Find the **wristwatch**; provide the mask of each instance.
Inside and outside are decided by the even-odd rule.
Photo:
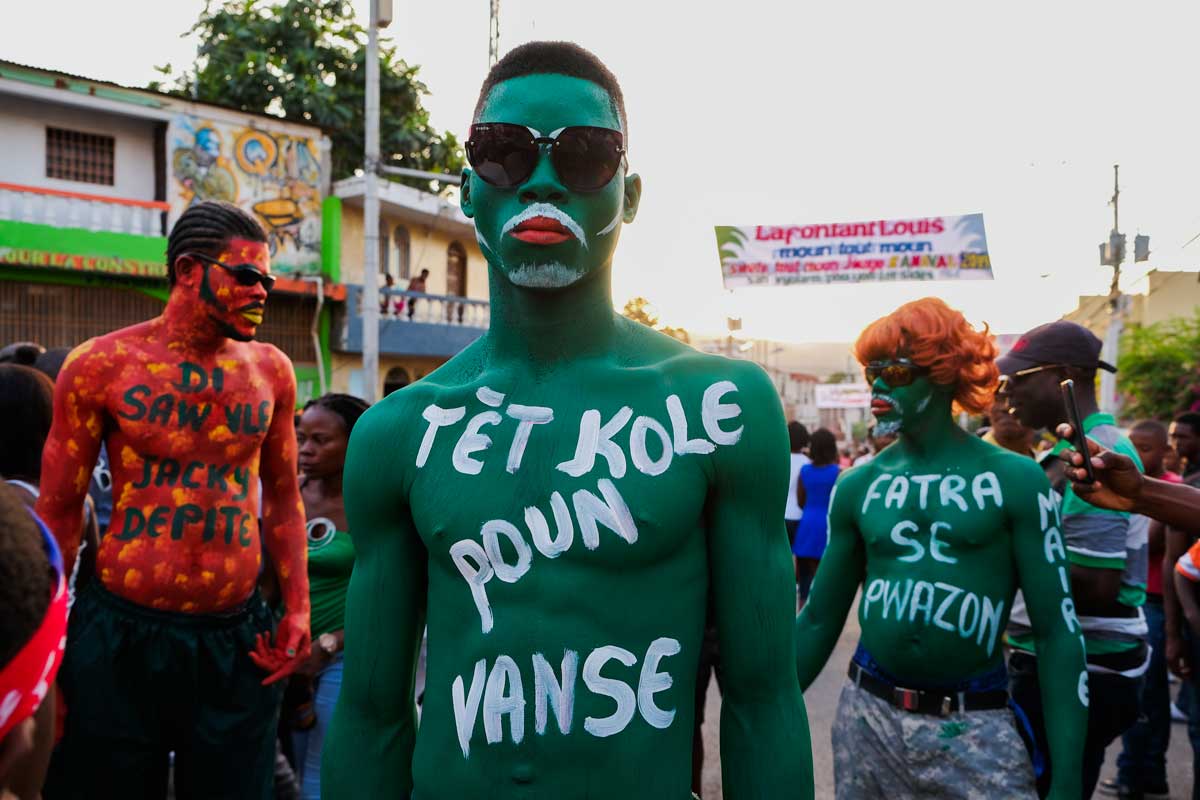
[[[324,633],[318,637],[317,643],[320,649],[328,655],[332,656],[336,654],[338,650],[338,641],[336,636],[332,633]]]

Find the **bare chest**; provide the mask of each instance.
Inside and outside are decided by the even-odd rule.
[[[107,388],[107,409],[124,445],[138,457],[155,459],[163,463],[178,462],[181,472],[187,462],[240,465],[256,459],[274,413],[274,386],[254,364],[231,358],[202,363],[176,359],[157,360],[145,354],[124,368],[115,382]]]
[[[951,565],[998,547],[1008,548],[1010,534],[1002,486],[996,474],[990,470],[972,471],[958,466],[942,471],[881,473],[872,480],[861,497],[856,499],[859,515],[859,529],[869,557],[909,564],[925,563]]]

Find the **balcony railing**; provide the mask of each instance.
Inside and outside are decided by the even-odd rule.
[[[446,357],[456,354],[484,333],[490,322],[490,306],[488,302],[457,296],[437,295],[383,287],[376,302],[380,302],[379,351],[384,354]],[[340,349],[349,352],[362,352],[362,311],[365,300],[361,286],[348,285],[344,316],[340,328]]]
[[[458,296],[436,295],[384,287],[380,292],[380,313],[382,319],[406,322],[458,325],[470,328],[487,329],[491,310],[488,302]]]
[[[164,236],[164,213],[170,209],[166,202],[147,201],[87,194],[0,182],[0,219],[60,227],[122,233],[145,236]]]

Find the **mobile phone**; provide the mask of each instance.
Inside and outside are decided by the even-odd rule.
[[[1091,457],[1086,440],[1076,398],[1073,379],[1065,379],[1060,384],[1064,403],[1070,424],[1073,432],[1072,443],[1077,451],[1083,456],[1083,467],[1086,472],[1088,483],[1095,483],[1095,476],[1091,462]]]

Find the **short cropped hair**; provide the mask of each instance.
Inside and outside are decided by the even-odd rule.
[[[1200,413],[1188,411],[1180,414],[1172,421],[1175,423],[1188,425],[1196,434],[1200,434]]]
[[[557,74],[587,80],[605,89],[626,139],[628,139],[628,125],[622,92],[616,78],[597,56],[577,44],[563,41],[534,41],[519,46],[510,51],[491,68],[481,88],[474,111],[472,119],[478,122],[490,91],[500,83],[514,78],[536,74]]]
[[[49,377],[32,367],[3,363],[0,367],[0,478],[24,480],[33,483],[40,481],[42,453],[52,423],[54,386]]]
[[[1167,427],[1157,420],[1151,419],[1143,419],[1135,422],[1130,428],[1130,432],[1145,432],[1152,435],[1165,446],[1168,441],[1168,431]]]
[[[790,450],[793,453],[798,453],[809,445],[810,435],[806,427],[801,423],[797,421],[790,421],[787,426],[789,438]]]
[[[962,313],[951,308],[938,298],[928,297],[905,304],[890,314],[870,324],[859,337],[854,348],[856,358],[862,364],[903,356],[930,369],[931,380],[937,384],[953,387],[955,403],[963,410],[973,414],[983,414],[990,406],[999,380],[999,371],[995,363],[997,351],[986,325],[982,331],[978,331],[968,323]]]
[[[51,600],[53,572],[43,545],[41,533],[29,510],[15,489],[0,481],[0,667],[7,665],[33,635],[41,624]]]
[[[182,255],[194,252],[215,257],[231,238],[240,238],[256,242],[267,242],[267,236],[262,226],[254,216],[237,206],[224,201],[203,201],[187,208],[173,226],[168,238],[166,265],[169,285],[173,287],[176,281],[176,261]]]

